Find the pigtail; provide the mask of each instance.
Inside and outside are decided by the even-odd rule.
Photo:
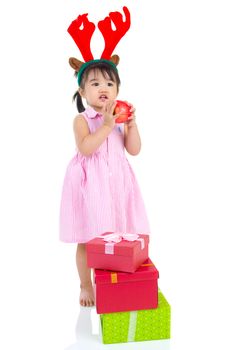
[[[81,95],[80,95],[79,91],[76,91],[76,92],[73,97],[73,101],[76,101],[76,104],[78,112],[80,113],[85,111],[85,108],[83,104]]]

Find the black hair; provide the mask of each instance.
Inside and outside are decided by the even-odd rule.
[[[99,70],[105,78],[109,78],[116,83],[117,87],[117,89],[119,89],[120,83],[120,79],[118,73],[119,72],[110,65],[105,62],[94,62],[94,63],[88,66],[83,72],[80,86],[83,90],[86,81],[91,70]],[[77,102],[76,103],[77,109],[79,113],[85,111],[85,108],[82,101],[82,98],[78,90],[77,90],[73,96],[73,101]],[[75,72],[75,76],[77,79],[78,74],[79,73]]]

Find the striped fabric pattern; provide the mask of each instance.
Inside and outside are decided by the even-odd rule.
[[[60,238],[62,242],[85,243],[96,236],[103,233],[108,232],[140,233],[149,234],[150,230],[145,208],[138,184],[132,169],[125,155],[123,137],[123,125],[116,124],[110,135],[96,151],[91,156],[84,156],[78,151],[68,165],[64,180],[61,200],[60,213]],[[103,116],[90,107],[88,107],[83,114],[88,124],[91,133],[93,133],[103,124]]]

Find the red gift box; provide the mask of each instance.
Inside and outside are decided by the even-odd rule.
[[[86,244],[87,254],[87,262],[88,266],[92,268],[112,270],[127,272],[135,272],[138,267],[148,258],[148,250],[149,236],[142,234],[138,235],[134,234],[126,234],[110,233],[99,236],[91,240]]]
[[[132,273],[116,272],[96,269],[94,270],[96,309],[98,314],[102,314],[115,312],[132,311],[158,308],[158,281],[159,273],[158,271],[150,259],[147,259],[138,269],[136,272]]]

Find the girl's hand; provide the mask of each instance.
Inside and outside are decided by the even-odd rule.
[[[128,117],[128,121],[125,122],[125,123],[128,127],[129,128],[135,126],[136,126],[136,119],[135,112],[136,110],[132,104],[126,101],[125,102],[131,107],[130,109],[131,115],[132,116]]]
[[[112,130],[115,125],[115,119],[119,116],[118,114],[114,114],[114,110],[116,105],[116,101],[107,101],[102,112],[104,118],[104,122],[103,124],[111,128]]]

